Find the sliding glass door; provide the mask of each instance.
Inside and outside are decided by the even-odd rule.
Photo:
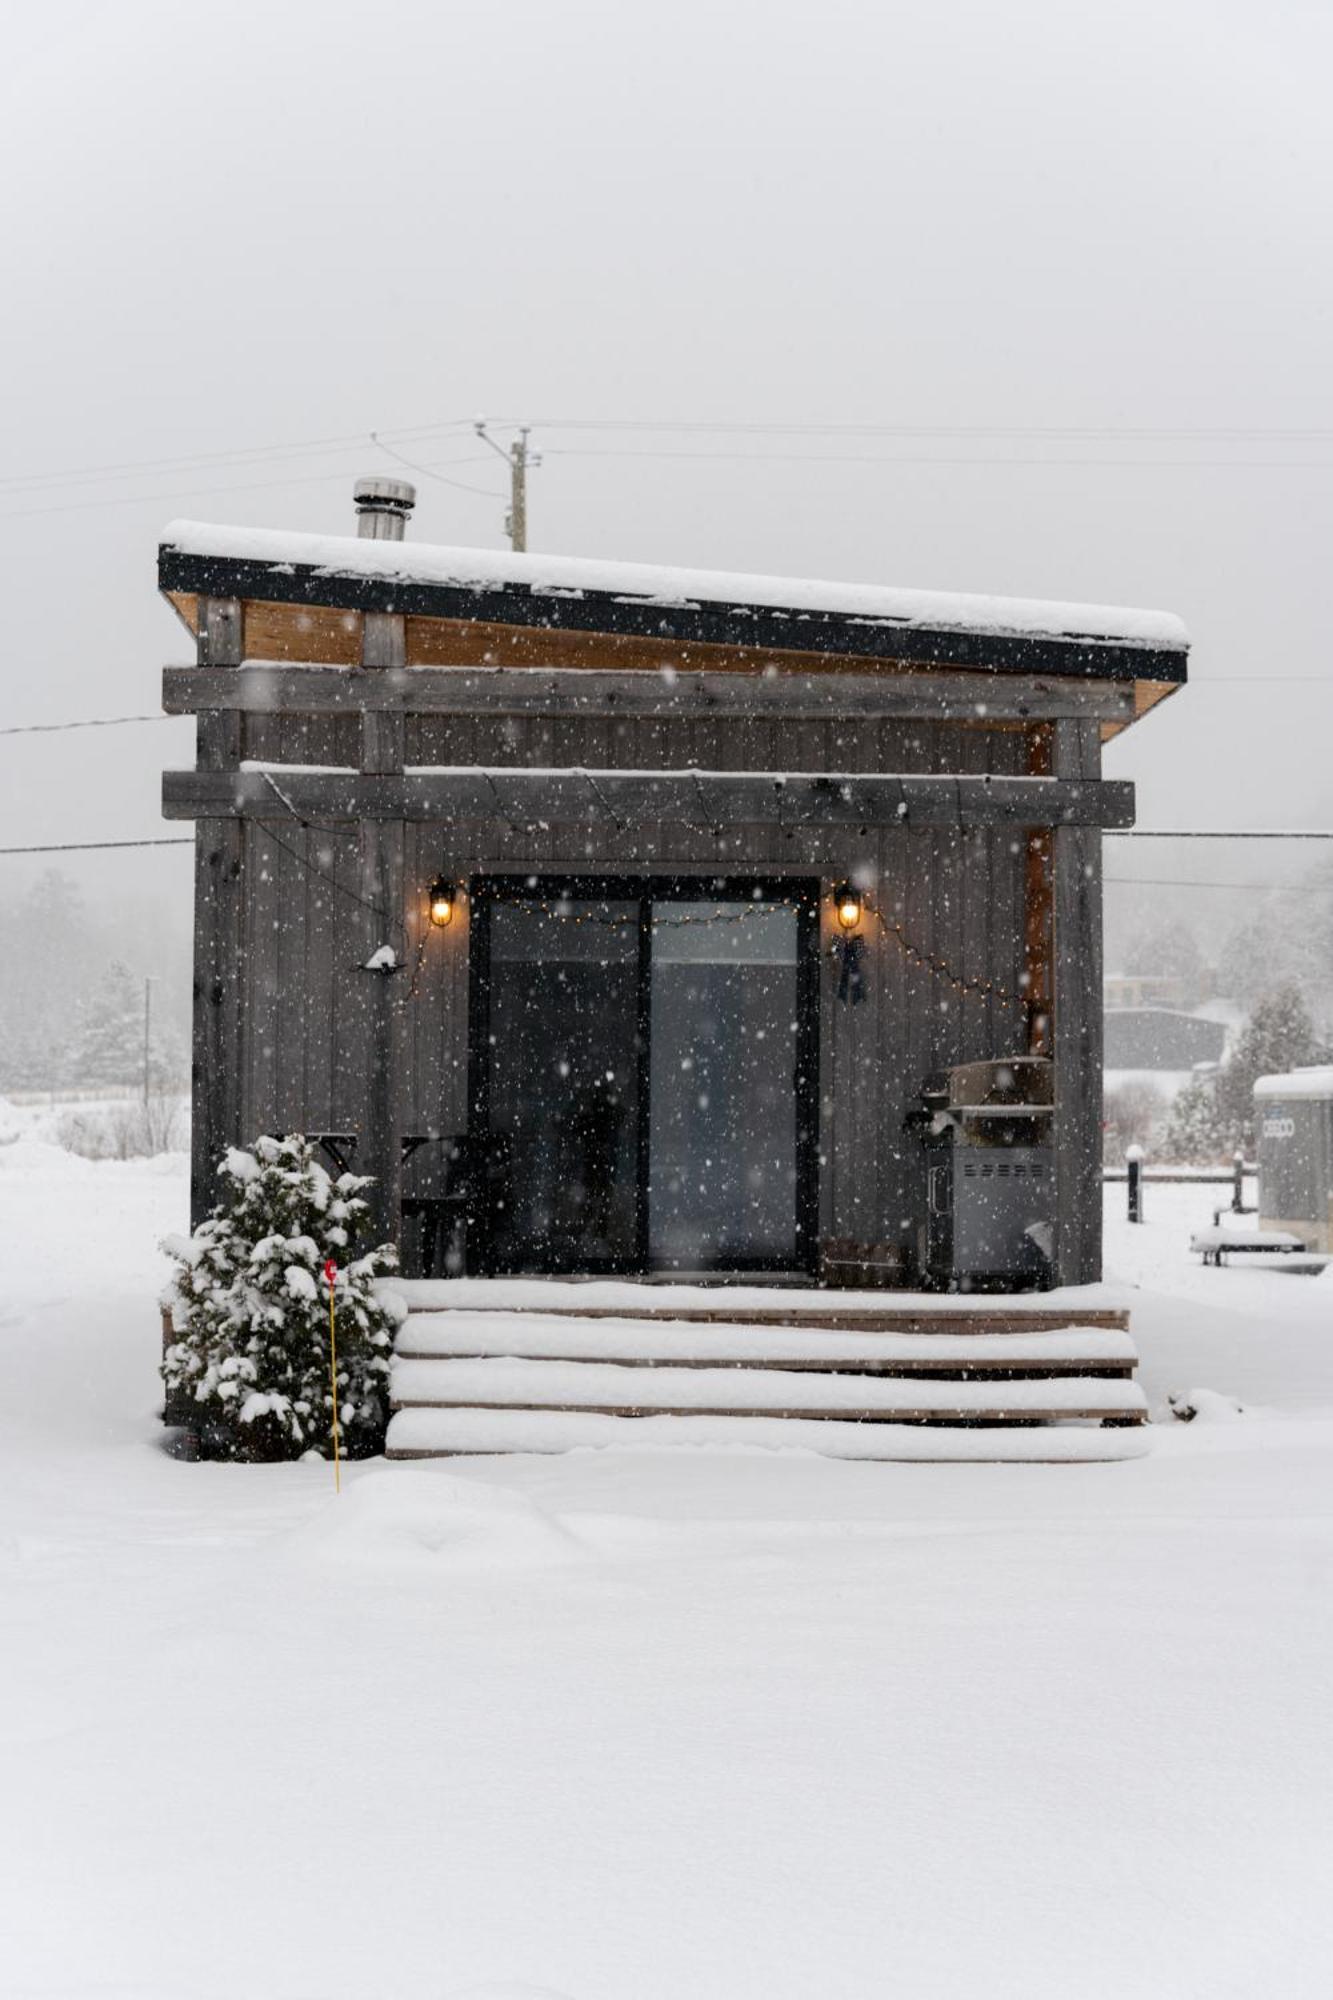
[[[478,883],[473,896],[473,1122],[492,1161],[484,1229],[484,1267],[497,1272],[710,1272],[806,1268],[813,1257],[816,915],[813,885],[673,881],[644,883]]]
[[[800,1082],[799,911],[792,903],[653,901],[651,910],[648,1250],[654,1268],[700,1271],[765,1263],[794,1265],[799,1259],[798,1175]]]

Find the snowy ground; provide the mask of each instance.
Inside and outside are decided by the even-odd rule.
[[[354,1469],[340,1501],[323,1466],[245,1469],[175,1463],[158,1448],[154,1239],[184,1221],[184,1161],[88,1164],[22,1136],[0,1154],[0,1994],[56,2000],[359,2000],[519,1994],[614,2000],[868,2000],[873,1996],[1327,1995],[1332,1977],[1333,1281],[1246,1270],[1200,1271],[1184,1248],[1216,1192],[1153,1186],[1147,1227],[1123,1225],[1124,1187],[1110,1189],[1110,1269],[1130,1283],[1150,1398],[1203,1391],[1198,1421],[1164,1425],[1148,1460],[1103,1467],[862,1465],[794,1456],[581,1454],[564,1459]]]

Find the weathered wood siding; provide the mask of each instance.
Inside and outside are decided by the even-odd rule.
[[[429,930],[423,891],[438,872],[464,883],[483,872],[594,873],[748,872],[817,878],[825,887],[851,873],[866,891],[864,1004],[839,1003],[836,926],[824,907],[820,1020],[820,1236],[915,1249],[924,1211],[924,1178],[916,1141],[903,1133],[903,1118],[929,1070],[1026,1047],[1026,1011],[1020,1000],[964,993],[908,957],[875,917],[900,926],[918,952],[1019,995],[1024,967],[1024,830],[740,828],[719,837],[701,819],[698,828],[557,824],[536,832],[496,820],[486,827],[404,826],[403,914],[366,907],[355,826],[304,829],[274,800],[273,820],[244,823],[245,955],[239,1138],[270,1128],[364,1132],[373,1019],[364,962],[381,943],[393,944],[406,969],[389,984],[403,1039],[403,1130],[452,1134],[465,1129],[468,1091],[468,911],[465,897],[449,929]],[[406,764],[934,772],[1017,774],[1027,769],[1028,745],[1022,730],[929,722],[446,717],[408,718]],[[245,716],[243,755],[309,765],[360,763],[359,718]],[[409,1172],[409,1187],[430,1177],[428,1153]]]

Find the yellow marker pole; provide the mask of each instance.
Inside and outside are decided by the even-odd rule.
[[[325,1273],[329,1288],[329,1321],[331,1368],[332,1423],[335,1475],[335,1491],[340,1493],[340,1433],[338,1405],[335,1298],[336,1267],[331,1260],[325,1265]]]

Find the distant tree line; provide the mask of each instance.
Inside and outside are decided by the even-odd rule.
[[[27,890],[0,901],[0,1093],[141,1088],[145,1080],[145,977],[153,976],[148,1049],[148,1084],[156,1094],[188,1085],[187,1028],[190,978],[188,933],[182,922],[173,927],[160,906],[103,900],[94,911],[79,886],[59,870],[49,870]]]

